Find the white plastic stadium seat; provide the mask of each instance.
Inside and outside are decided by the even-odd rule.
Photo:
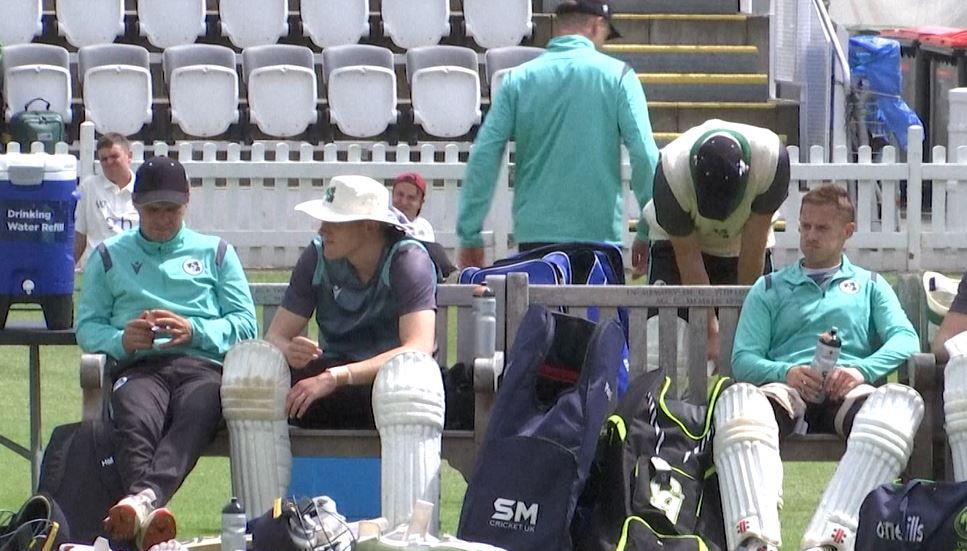
[[[509,46],[505,47],[488,49],[485,54],[486,74],[490,90],[490,98],[495,97],[504,76],[513,68],[539,56],[546,51],[542,48],[525,46]]]
[[[75,47],[80,47],[97,44],[112,43],[116,37],[124,33],[124,0],[56,0],[56,17],[59,34],[66,37],[67,41]]]
[[[163,48],[195,42],[196,38],[205,34],[205,0],[137,0],[137,15],[141,35],[146,37],[151,44],[159,48]]]
[[[308,47],[289,45],[267,45],[247,48],[242,52],[242,73],[247,85],[248,101],[251,121],[265,134],[278,137],[290,137],[305,132],[308,126],[316,122],[318,118],[316,108],[317,88],[312,51]]]
[[[219,0],[219,18],[221,22],[222,34],[228,36],[230,41],[238,48],[246,48],[254,46],[276,44],[280,38],[288,33],[287,12],[288,0]]]
[[[300,0],[300,16],[304,31],[316,45],[322,48],[339,45],[354,44],[358,43],[360,39],[370,34],[369,13],[369,0]]]
[[[330,119],[343,133],[353,137],[366,138],[379,135],[398,120],[396,75],[394,69],[393,54],[389,49],[377,46],[353,44],[326,48],[323,52],[324,77],[327,83],[327,93]]]
[[[42,98],[50,103],[50,110],[61,114],[65,122],[69,123],[72,119],[71,103],[72,93],[71,77],[69,71],[69,52],[62,47],[44,44],[21,44],[4,47],[2,54],[3,76],[3,95],[5,103],[4,118],[9,121],[14,114],[23,110],[26,103],[35,98]],[[33,105],[33,109],[42,109],[43,105]]]
[[[531,0],[463,0],[463,12],[467,37],[472,37],[477,44],[484,48],[491,48],[518,45],[524,38],[532,34],[533,28]]]
[[[40,35],[43,31],[42,16],[42,0],[1,0],[0,5],[0,42],[4,47],[17,44],[29,43],[36,36]]]
[[[144,47],[122,44],[104,44],[79,48],[78,53],[78,75],[83,88],[83,97],[86,119],[93,122],[97,131],[101,133],[114,132],[127,136],[137,133],[146,124],[150,123],[153,117],[152,104],[152,85],[148,52]]]
[[[172,122],[178,125],[186,134],[202,137],[212,137],[226,132],[231,125],[238,122],[239,81],[235,66],[235,52],[226,46],[202,44],[187,44],[166,48],[163,54],[163,70],[169,93]]]
[[[449,0],[382,0],[381,7],[382,24],[385,34],[390,37],[393,43],[404,49],[438,44],[442,37],[450,34],[450,25],[449,21],[450,13]]]
[[[429,46],[407,50],[406,65],[407,78],[410,84],[414,123],[433,136],[444,137],[455,137],[464,135],[481,121],[481,95],[476,53],[469,48],[454,46]]]

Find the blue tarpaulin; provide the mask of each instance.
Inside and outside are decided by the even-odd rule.
[[[900,47],[898,41],[871,35],[857,35],[849,38],[849,52],[848,57],[854,91],[865,90],[868,103],[865,107],[865,116],[868,129],[881,129],[887,139],[897,144],[903,149],[907,149],[907,129],[912,125],[923,125],[916,113],[912,111],[901,96]]]

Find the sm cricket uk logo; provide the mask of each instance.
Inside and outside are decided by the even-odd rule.
[[[538,503],[528,504],[522,501],[503,498],[497,498],[494,502],[494,511],[489,523],[492,527],[529,533],[535,532],[538,517],[539,507]]]

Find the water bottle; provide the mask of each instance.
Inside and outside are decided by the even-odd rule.
[[[821,374],[824,382],[827,374],[835,368],[839,358],[842,344],[838,334],[838,330],[834,325],[829,332],[830,336],[828,340],[824,340],[822,336],[818,339],[811,366]],[[820,393],[815,403],[820,403],[825,400],[825,393]]]
[[[222,520],[221,551],[245,551],[247,547],[245,538],[246,530],[246,517],[244,509],[237,497],[232,497],[230,501],[222,510]]]
[[[475,323],[474,351],[477,358],[493,358],[496,348],[496,300],[494,292],[483,283],[474,289],[472,305],[473,318]]]

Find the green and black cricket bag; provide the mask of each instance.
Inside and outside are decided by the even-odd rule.
[[[588,513],[582,518],[576,516],[572,528],[577,551],[708,550],[727,549],[718,483],[714,468],[712,449],[714,427],[712,417],[715,402],[727,379],[718,380],[709,395],[708,405],[696,405],[672,398],[669,393],[670,381],[659,369],[635,377],[608,421],[582,500]]]
[[[67,142],[65,123],[61,114],[50,110],[50,103],[43,98],[38,97],[31,100],[24,105],[24,110],[15,114],[12,118],[10,124],[11,139],[19,143],[23,152],[29,152],[30,144],[36,141],[44,144],[44,148],[47,153],[53,153],[55,143],[60,142]],[[31,110],[31,106],[36,102],[43,102],[45,106],[44,110]]]

